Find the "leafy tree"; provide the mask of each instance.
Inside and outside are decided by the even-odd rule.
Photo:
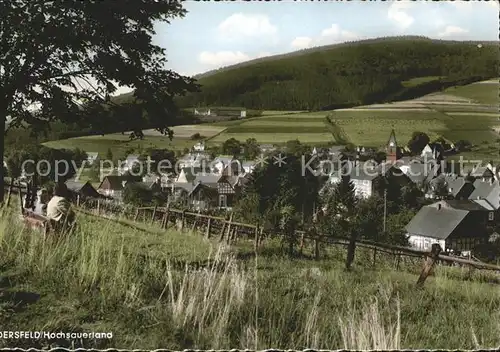
[[[113,161],[113,154],[110,148],[108,148],[106,155],[106,160]]]
[[[181,76],[165,68],[166,59],[164,49],[152,43],[154,24],[185,15],[181,3],[167,0],[144,0],[139,2],[87,1],[83,2],[75,0],[62,1],[0,1],[0,129],[4,131],[7,118],[11,129],[28,123],[34,132],[39,132],[47,129],[51,121],[58,120],[75,123],[104,133],[111,128],[123,128],[122,131],[131,131],[140,136],[143,127],[154,128],[171,136],[168,124],[175,116],[177,110],[173,100],[174,96],[197,88],[192,79]],[[129,104],[115,104],[110,96],[117,89],[116,84],[135,88]],[[4,138],[1,133],[0,146],[0,162],[3,162]],[[0,201],[3,200],[4,187],[0,186]],[[27,107],[40,106],[36,110]],[[0,178],[3,183],[3,171]]]
[[[412,136],[408,143],[408,146],[413,154],[416,155],[420,154],[425,147],[426,145],[430,143],[430,139],[428,135],[427,134],[423,132],[416,131],[414,132],[413,132]]]
[[[260,147],[255,138],[250,138],[248,139],[247,139],[243,147],[244,149],[244,158],[248,160],[253,160],[258,156],[260,155]]]
[[[90,178],[93,182],[99,182],[101,177],[101,160],[99,156],[95,159],[95,160],[93,164],[91,166],[89,170],[89,174],[88,174]]]
[[[145,158],[149,157],[151,160],[151,171],[156,174],[160,175],[169,173],[174,172],[177,159],[174,151],[166,149],[149,148],[142,157]]]
[[[238,156],[241,152],[241,143],[237,140],[234,138],[230,138],[223,143],[222,148],[222,153],[227,155]]]
[[[300,141],[296,139],[297,140],[291,140],[286,142],[285,147],[286,147],[287,153],[297,156],[301,157],[303,155],[307,153],[310,153],[310,147],[308,146],[303,145]]]
[[[466,140],[458,140],[458,141],[454,143],[455,147],[457,151],[467,151],[471,149],[472,145],[472,144],[470,141]]]
[[[314,205],[318,203],[318,197],[319,183],[317,177],[309,173],[302,174],[302,166],[301,159],[296,156],[287,154],[281,154],[286,163],[281,165],[271,162],[261,167],[256,168],[252,174],[251,179],[245,186],[243,193],[236,206],[235,210],[242,214],[245,220],[260,219],[262,224],[264,222],[269,226],[273,228],[279,228],[281,216],[281,212],[284,207],[290,206],[303,214],[305,220],[312,217]]]
[[[123,200],[125,203],[132,204],[137,206],[141,206],[151,204],[153,200],[153,194],[152,190],[139,183],[130,182],[126,184],[123,193]]]
[[[294,252],[294,247],[296,244],[298,239],[296,231],[297,226],[300,222],[299,217],[294,207],[290,205],[286,205],[280,209],[280,223],[279,227],[283,235],[285,240],[289,246],[289,256],[292,257]]]

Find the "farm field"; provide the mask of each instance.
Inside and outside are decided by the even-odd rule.
[[[45,331],[113,332],[113,339],[76,341],[60,340],[57,345],[68,348],[187,349],[285,349],[381,349],[476,349],[497,347],[500,343],[498,320],[491,318],[500,313],[500,296],[492,274],[438,266],[421,290],[414,289],[421,265],[402,262],[399,271],[395,271],[392,257],[379,257],[375,269],[371,264],[371,252],[357,249],[354,271],[347,272],[342,268],[346,250],[340,247],[322,251],[322,258],[317,261],[298,258],[291,260],[281,253],[279,241],[266,240],[258,257],[252,256],[251,244],[240,242],[230,247],[222,246],[197,234],[161,230],[151,225],[118,223],[79,214],[78,220],[82,225],[77,234],[57,241],[47,241],[12,224],[7,216],[0,218],[0,249],[5,255],[0,257],[0,315],[3,329],[10,331],[28,331],[43,327]],[[44,341],[0,339],[0,347],[48,347]],[[207,258],[212,260],[205,270],[187,269],[184,264],[194,265],[206,262]]]
[[[496,81],[490,81],[475,83],[463,86],[457,87],[451,87],[445,90],[445,92],[451,94],[467,98],[475,102],[483,104],[496,105],[494,106],[498,107],[499,100],[499,88],[500,88],[498,80]]]
[[[284,113],[277,115],[266,116],[240,121],[240,123],[229,125],[225,131],[215,137],[208,140],[209,144],[216,144],[221,143],[230,138],[234,138],[243,142],[249,138],[254,138],[261,143],[275,143],[279,144],[292,140],[297,139],[303,143],[318,144],[326,143],[334,141],[332,135],[325,124],[325,118],[328,112],[322,112],[300,113],[288,114]]]
[[[89,152],[97,152],[101,155],[105,155],[109,147],[112,150],[114,158],[121,158],[125,157],[126,151],[131,148],[137,149],[156,148],[165,148],[175,150],[182,150],[190,147],[197,142],[188,138],[174,137],[171,142],[167,136],[147,136],[142,140],[135,140],[131,141],[127,135],[117,134],[108,134],[110,135],[87,136],[54,141],[43,143],[48,147],[58,149],[64,148],[69,149],[79,148]]]

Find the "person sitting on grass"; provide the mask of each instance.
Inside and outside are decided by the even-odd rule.
[[[65,223],[69,226],[73,225],[75,215],[71,208],[71,204],[67,198],[68,192],[66,185],[62,183],[57,183],[54,187],[53,196],[47,205],[47,217],[51,223],[56,228],[61,228]]]

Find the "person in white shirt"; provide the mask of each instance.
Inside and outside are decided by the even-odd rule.
[[[57,183],[54,188],[54,195],[48,203],[47,206],[47,218],[58,226],[61,226],[66,220],[69,226],[73,223],[75,214],[71,209],[71,205],[67,198],[67,188],[65,184]]]

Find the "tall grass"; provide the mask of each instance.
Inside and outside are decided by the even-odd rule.
[[[30,291],[40,293],[41,299],[22,311],[16,311],[14,301],[11,308],[0,308],[3,328],[7,330],[36,330],[43,326],[47,330],[114,331],[113,341],[84,341],[75,347],[156,348],[180,349],[185,348],[214,349],[242,348],[261,349],[269,348],[360,349],[442,348],[448,347],[446,336],[455,336],[455,348],[475,347],[474,336],[483,346],[494,345],[498,335],[492,335],[494,329],[477,309],[484,306],[484,298],[488,296],[490,311],[500,310],[500,296],[484,286],[469,290],[467,295],[449,278],[430,279],[426,290],[414,291],[414,276],[394,272],[361,270],[347,273],[340,268],[300,264],[286,258],[253,258],[255,266],[246,265],[235,257],[231,248],[214,243],[192,234],[169,232],[160,235],[141,232],[110,222],[80,216],[79,230],[71,236],[59,238],[43,238],[40,234],[14,225],[14,219],[4,216],[0,221],[0,276],[13,276],[10,291]],[[466,322],[474,328],[472,336],[457,336],[454,324],[472,313],[477,314]],[[60,342],[59,345],[75,346],[75,341]],[[435,329],[436,336],[429,335],[427,328]],[[24,341],[25,347],[33,346],[34,341]],[[196,268],[192,265],[203,260],[203,266]],[[449,308],[459,307],[449,315]]]

